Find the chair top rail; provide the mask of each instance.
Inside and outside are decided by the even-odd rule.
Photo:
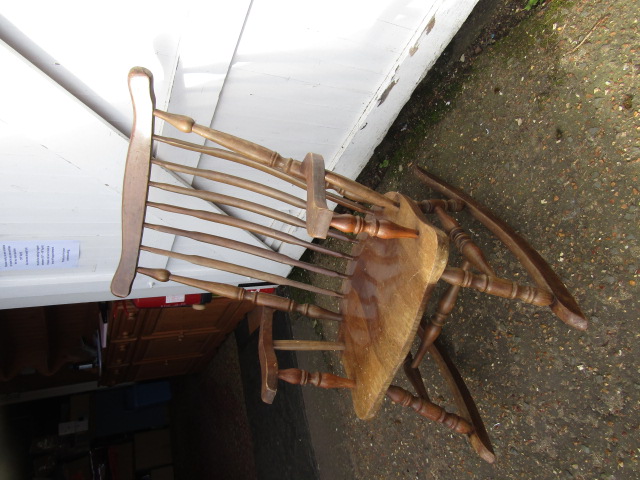
[[[111,284],[111,290],[114,295],[120,297],[125,297],[129,295],[136,273],[139,258],[146,208],[145,203],[147,195],[151,161],[152,140],[154,125],[153,112],[155,108],[155,99],[153,88],[153,77],[149,71],[141,67],[135,67],[129,72],[128,83],[134,112],[132,130],[125,170],[122,199],[122,250],[119,263]]]

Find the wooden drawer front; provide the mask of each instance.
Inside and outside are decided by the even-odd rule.
[[[190,307],[156,308],[139,309],[130,302],[115,302],[112,307],[109,324],[108,340],[101,383],[107,385],[132,381],[139,381],[191,373],[206,366],[223,340],[253,306],[250,302],[240,302],[222,298],[216,298],[202,310],[196,310]]]
[[[109,335],[108,337],[110,341],[131,339],[139,335],[144,315],[140,315],[139,310],[130,302],[116,302],[109,324]]]
[[[200,357],[196,357],[174,358],[156,362],[139,364],[132,367],[128,376],[136,381],[141,381],[158,378],[188,374]]]
[[[128,381],[127,378],[127,374],[129,369],[129,365],[124,365],[120,366],[110,367],[103,369],[102,374],[100,380],[100,384],[109,386]]]
[[[142,334],[147,335],[154,333],[161,333],[200,329],[215,329],[215,323],[212,319],[210,313],[207,309],[203,310],[196,310],[191,307],[167,307],[160,309],[155,309],[158,313],[154,315],[150,315],[145,319]]]
[[[220,308],[216,308],[216,323],[219,329],[226,334],[235,329],[238,324],[251,309],[255,308],[255,305],[247,301],[241,302],[235,301],[231,301],[227,299],[219,299],[222,300],[226,300],[227,304],[222,309],[223,303],[220,301]]]
[[[114,341],[109,344],[107,354],[107,361],[109,366],[117,366],[130,363],[134,352],[136,343],[135,339],[128,341]]]
[[[156,309],[140,310],[140,314],[145,313],[143,329],[141,333],[145,335],[168,332],[205,329],[223,331],[234,328],[237,323],[241,320],[245,313],[253,307],[249,302],[242,302],[221,298],[217,298],[205,306],[204,310],[196,310],[191,307],[179,307]]]
[[[143,360],[153,360],[161,358],[182,356],[185,355],[203,355],[211,348],[213,343],[221,334],[212,332],[202,333],[186,332],[168,335],[148,337],[144,337],[140,340],[136,355],[136,362]]]

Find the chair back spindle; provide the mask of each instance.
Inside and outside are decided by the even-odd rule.
[[[142,253],[166,258],[167,264],[191,265],[228,273],[251,279],[287,286],[338,299],[343,298],[342,288],[323,288],[292,280],[264,269],[253,268],[251,258],[258,258],[288,267],[296,267],[343,282],[349,277],[340,270],[310,264],[267,247],[259,242],[252,243],[219,234],[217,226],[224,226],[250,234],[257,238],[267,238],[317,252],[344,262],[352,261],[353,257],[346,252],[358,241],[351,233],[380,228],[352,215],[336,215],[326,206],[328,201],[342,205],[360,214],[371,213],[370,207],[336,193],[328,193],[325,189],[332,186],[331,179],[354,190],[353,198],[368,190],[347,179],[325,172],[321,157],[309,154],[307,163],[285,158],[266,148],[239,138],[198,125],[189,117],[156,110],[152,74],[144,68],[133,68],[129,76],[129,85],[134,111],[134,119],[123,188],[123,242],[122,257],[112,283],[112,292],[122,298],[129,294],[136,272],[162,282],[171,281],[231,298],[248,300],[257,305],[290,312],[294,311],[318,319],[341,321],[341,314],[313,305],[302,304],[271,294],[248,292],[239,287],[179,274],[168,268],[149,268],[140,263]],[[314,181],[313,206],[324,204],[325,208],[309,213],[309,201],[259,182],[213,170],[195,167],[157,158],[152,155],[155,141],[250,167],[299,187],[303,196],[307,194],[309,178]],[[211,255],[194,254],[143,244],[144,231],[153,231],[187,241],[210,246]],[[154,134],[155,117],[182,131],[195,133],[223,148],[204,146]],[[154,179],[155,168],[177,174],[191,175],[209,182],[212,188],[203,190],[178,181],[174,184]],[[230,207],[254,214],[260,221],[250,221],[218,211],[183,207],[185,198],[198,199],[222,208]],[[345,246],[339,251],[302,239],[304,230],[341,241]],[[216,192],[216,184],[230,185],[245,195],[233,196]],[[240,252],[247,263],[241,264],[229,261],[224,252]],[[382,204],[393,205],[390,200],[376,192],[363,195]],[[287,212],[291,208],[306,212],[306,220]],[[281,208],[255,201],[261,196],[269,199]],[[275,222],[289,226],[290,233],[269,225]],[[152,192],[161,192],[163,201],[149,200]],[[148,220],[150,215],[167,219],[166,224]],[[388,229],[396,228],[400,235],[408,235],[401,227],[391,225]],[[193,229],[194,221],[203,228]]]

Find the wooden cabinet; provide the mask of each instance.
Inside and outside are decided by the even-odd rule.
[[[96,363],[96,342],[99,325],[99,309],[97,303],[60,305],[0,310],[0,393],[15,393],[62,386],[71,384],[96,381],[98,369],[90,366]]]
[[[201,311],[188,307],[138,309],[130,302],[114,302],[110,316],[107,346],[101,383],[107,385],[133,381],[139,381],[185,374],[195,372],[206,365],[224,339],[253,306],[248,302],[240,302],[222,298],[216,298]]]

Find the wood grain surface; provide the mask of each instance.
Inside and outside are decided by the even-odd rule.
[[[446,235],[428,222],[414,202],[397,193],[388,193],[387,197],[400,206],[394,208],[376,209],[376,216],[390,220],[404,227],[419,231],[419,238],[379,239],[363,234],[359,236],[360,243],[356,247],[357,259],[349,265],[350,280],[344,282],[345,297],[342,302],[343,321],[340,332],[340,338],[345,344],[343,363],[348,376],[357,383],[352,391],[354,408],[359,418],[368,419],[375,415],[397,370],[403,363],[416,333],[429,296],[435,284],[446,266],[448,255],[448,241]]]

